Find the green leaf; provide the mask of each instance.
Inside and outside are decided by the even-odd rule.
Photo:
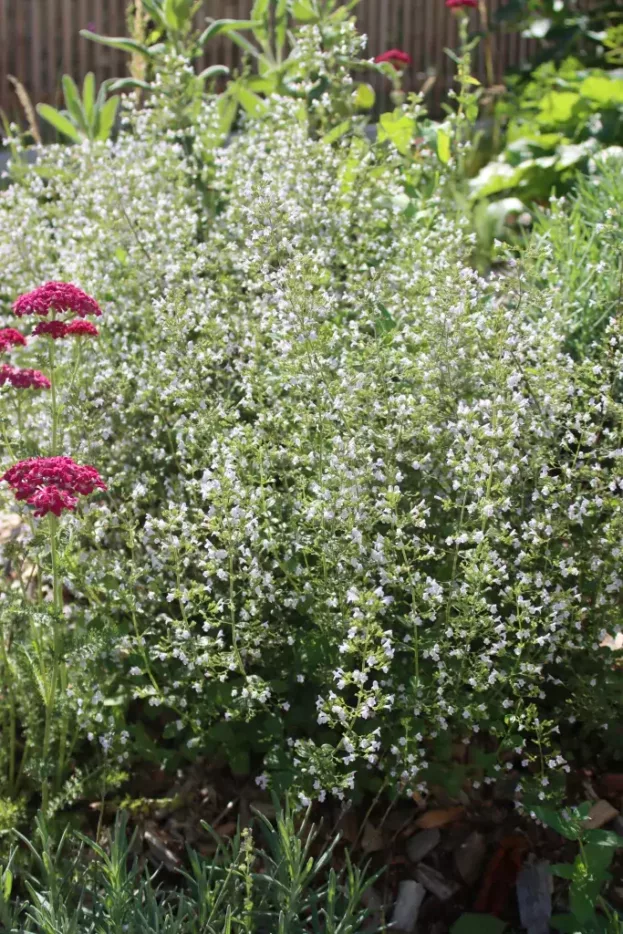
[[[553,864],[549,866],[549,872],[553,875],[563,879],[572,880],[574,876],[574,868],[573,864],[567,863],[561,864]]]
[[[84,111],[86,120],[90,128],[93,128],[94,122],[95,98],[95,76],[93,72],[89,72],[85,77],[83,83],[82,98]]]
[[[380,314],[375,321],[375,327],[378,334],[384,336],[390,333],[397,327],[396,322],[384,304],[379,303],[378,306]]]
[[[408,155],[415,129],[415,122],[413,118],[406,115],[402,115],[395,113],[386,113],[381,115],[379,126],[378,135],[379,142],[389,139],[402,155]]]
[[[53,107],[47,104],[39,103],[36,108],[39,115],[47,122],[54,126],[57,131],[66,136],[74,142],[80,142],[81,138],[80,134],[76,127],[70,121],[70,120]]]
[[[579,90],[582,97],[587,98],[601,104],[608,104],[613,106],[618,104],[623,103],[623,80],[610,78],[605,75],[590,75],[581,84]]]
[[[138,79],[128,77],[114,80],[109,86],[109,90],[113,92],[124,91],[135,89],[142,89],[147,91],[151,91],[152,87],[148,82]]]
[[[322,137],[322,142],[329,145],[335,142],[346,134],[351,127],[351,120],[346,120],[341,123],[332,129]]]
[[[99,113],[99,117],[96,128],[95,139],[101,141],[107,140],[112,132],[119,103],[119,97],[112,97],[106,103]]]
[[[238,100],[228,94],[223,94],[219,99],[218,104],[219,124],[218,126],[219,136],[226,137],[230,132],[236,117],[238,109]]]
[[[255,0],[255,1],[251,10],[251,16],[252,20],[260,20],[266,16],[268,10],[269,4],[269,0]]]
[[[619,848],[623,848],[623,838],[616,833],[610,831],[600,830],[590,830],[586,832],[586,840],[588,844],[604,847]]]
[[[292,16],[301,23],[306,23],[316,21],[319,17],[317,9],[313,0],[294,0],[291,7]]]
[[[450,929],[451,934],[501,934],[507,927],[506,923],[495,917],[483,914],[464,913]]]
[[[198,74],[199,79],[207,80],[221,76],[228,76],[230,73],[229,67],[222,65],[211,65]]]
[[[168,29],[172,31],[183,31],[189,26],[189,20],[192,9],[192,0],[164,0],[162,11],[162,16]]]
[[[286,40],[288,20],[287,7],[288,0],[277,0],[277,5],[275,13],[275,37],[278,54],[281,55]]]
[[[147,58],[153,58],[153,51],[146,46],[132,39],[120,37],[109,37],[100,35],[83,28],[80,32],[81,36],[97,43],[126,52],[130,54],[139,54]]]
[[[13,876],[11,871],[8,867],[3,874],[3,897],[5,902],[8,902],[10,898],[12,890]]]
[[[554,915],[551,919],[551,926],[564,934],[585,934],[581,926],[573,916],[569,914],[565,914],[563,915]]]
[[[437,154],[440,161],[445,165],[450,161],[451,153],[451,143],[449,134],[440,127],[437,132]]]
[[[75,82],[70,75],[66,74],[62,76],[62,85],[65,103],[70,115],[78,126],[82,129],[85,134],[88,132],[87,123],[80,96],[77,86]]]
[[[198,42],[200,46],[204,45],[208,40],[222,33],[229,34],[237,30],[244,29],[253,29],[257,24],[252,20],[221,19],[213,22],[208,26],[200,36]]]
[[[368,110],[374,107],[376,96],[375,92],[371,85],[367,84],[359,84],[353,96],[355,106],[359,109]]]
[[[268,107],[267,102],[258,95],[241,85],[236,88],[236,95],[240,104],[246,112],[248,114],[253,117],[259,117],[267,111]]]
[[[532,810],[540,821],[566,838],[572,840],[578,840],[582,835],[582,829],[577,826],[577,823],[564,818],[559,813],[552,809],[544,806],[533,806]]]

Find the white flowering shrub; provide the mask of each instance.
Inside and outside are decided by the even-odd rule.
[[[252,771],[260,784],[296,785],[303,801],[381,784],[412,792],[433,775],[451,741],[470,743],[478,732],[494,739],[489,776],[513,766],[544,796],[552,776],[565,767],[563,734],[605,728],[615,715],[617,674],[602,640],[619,628],[622,464],[620,323],[614,313],[605,338],[582,363],[566,354],[567,322],[557,305],[558,284],[519,266],[501,278],[481,278],[468,264],[474,240],[444,195],[423,196],[435,168],[409,160],[388,141],[371,143],[353,118],[351,130],[332,142],[310,133],[297,99],[276,97],[225,146],[206,145],[219,118],[217,101],[207,98],[193,115],[192,146],[175,131],[163,133],[163,106],[128,116],[128,127],[116,143],[47,148],[34,168],[17,167],[0,203],[3,323],[11,323],[10,304],[16,295],[50,279],[75,282],[97,298],[103,309],[99,342],[90,345],[74,381],[65,382],[63,452],[96,466],[110,488],[106,498],[64,520],[61,559],[76,664],[53,730],[70,720],[84,756],[121,764],[133,755],[156,754],[171,764],[195,755],[224,756],[235,771]],[[50,432],[40,400],[19,405],[3,390],[3,466]],[[31,612],[15,571],[3,583],[3,642],[28,644]],[[22,662],[12,668],[21,745],[37,742],[32,688]],[[17,562],[46,547],[25,523],[9,550]],[[2,511],[18,508],[6,491]]]

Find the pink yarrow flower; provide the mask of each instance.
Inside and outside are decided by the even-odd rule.
[[[377,56],[374,60],[375,63],[379,64],[387,62],[393,65],[396,70],[400,70],[412,65],[412,59],[410,55],[399,49],[391,49]]]
[[[51,385],[50,381],[44,374],[37,370],[33,369],[21,369],[5,364],[0,367],[0,386],[8,383],[15,388],[24,389],[32,388],[35,389],[50,389]]]
[[[36,508],[35,516],[43,516],[50,512],[57,516],[65,509],[73,511],[77,505],[78,495],[88,496],[97,489],[105,491],[107,487],[97,470],[90,466],[77,464],[72,458],[64,456],[31,458],[19,462],[9,469],[0,479],[10,485],[18,501],[25,501]]]
[[[82,319],[74,319],[67,327],[65,332],[66,336],[80,337],[84,336],[91,337],[98,337],[99,333],[98,329],[89,321]]]
[[[27,342],[25,336],[15,329],[10,327],[0,329],[0,352],[4,352],[15,346],[26,346]]]
[[[61,313],[69,312],[84,317],[88,315],[101,316],[102,312],[97,302],[85,292],[74,284],[52,281],[40,286],[29,292],[19,296],[13,305],[13,311],[19,317],[32,314],[47,316],[50,311]]]
[[[50,321],[44,321],[36,325],[32,332],[34,336],[48,336],[54,340],[65,338],[69,326],[58,320],[52,320]]]
[[[78,502],[78,498],[70,493],[55,486],[47,486],[38,490],[27,499],[27,503],[35,507],[34,517],[42,517],[49,513],[59,517],[64,509],[74,511]]]
[[[445,4],[447,8],[451,9],[472,8],[478,8],[478,0],[445,0]]]

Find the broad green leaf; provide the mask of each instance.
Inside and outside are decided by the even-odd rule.
[[[602,830],[590,830],[586,832],[586,840],[588,844],[592,844],[597,846],[619,848],[623,848],[623,838],[614,832]]]
[[[415,122],[413,118],[406,115],[401,115],[393,113],[386,113],[381,115],[378,133],[379,142],[389,139],[402,155],[406,155],[409,153],[411,144],[415,129]]]
[[[106,103],[99,113],[99,118],[97,123],[95,139],[103,142],[109,138],[114,125],[116,115],[119,103],[119,97],[112,97]]]
[[[348,132],[351,127],[351,123],[350,120],[346,120],[330,130],[330,131],[322,137],[322,142],[328,145],[333,143],[344,136]]]
[[[551,926],[556,930],[562,932],[562,934],[585,934],[584,930],[577,920],[571,914],[565,914],[563,915],[554,915],[551,919]]]
[[[88,130],[86,119],[77,85],[70,75],[66,74],[62,76],[62,86],[66,107],[70,115],[78,126],[87,134]]]
[[[39,103],[36,108],[39,115],[47,122],[54,126],[56,130],[70,139],[75,142],[80,142],[81,137],[79,132],[75,126],[70,121],[70,120],[53,107],[47,104]]]
[[[376,97],[374,89],[368,84],[359,84],[353,96],[355,105],[358,109],[369,110],[374,106]]]
[[[577,826],[577,821],[566,819],[556,811],[551,808],[543,806],[533,806],[532,810],[540,821],[566,838],[572,840],[577,840],[582,834],[582,829]]]
[[[558,92],[552,92],[544,95],[540,107],[540,111],[537,116],[537,121],[542,124],[565,124],[571,119],[574,109],[581,99],[579,94],[567,91],[562,91]]]
[[[254,117],[260,116],[268,110],[268,105],[266,101],[242,85],[237,88],[236,93],[239,102],[248,115]]]
[[[601,104],[607,104],[614,105],[623,103],[623,80],[610,78],[605,75],[591,75],[584,80],[580,86],[579,90],[582,97],[587,98]]]
[[[83,82],[82,99],[85,116],[89,127],[93,127],[94,120],[95,98],[95,76],[93,72],[89,72],[85,77]]]
[[[128,38],[103,36],[92,32],[83,28],[80,32],[81,36],[97,43],[126,52],[130,54],[139,54],[147,58],[153,58],[153,50],[139,42]]]
[[[450,161],[451,155],[451,143],[449,134],[440,127],[437,132],[437,154],[440,161],[445,165]]]
[[[192,11],[193,0],[165,0],[161,11],[166,25],[170,30],[177,31],[183,31],[188,27],[190,15]]]
[[[313,0],[294,0],[291,7],[292,16],[298,21],[303,23],[315,21],[319,16],[317,9]]]
[[[549,866],[549,871],[552,875],[569,880],[573,879],[574,875],[574,868],[573,864],[567,863],[561,864],[553,864]]]
[[[464,913],[450,929],[451,934],[501,934],[507,927],[506,923],[495,917],[483,914]]]

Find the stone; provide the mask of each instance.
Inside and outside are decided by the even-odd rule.
[[[439,844],[441,837],[440,829],[435,828],[422,831],[416,834],[408,841],[406,849],[407,855],[411,862],[416,863],[424,858]]]

